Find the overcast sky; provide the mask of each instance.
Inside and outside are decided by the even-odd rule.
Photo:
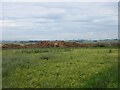
[[[68,3],[63,2],[57,3],[52,2],[50,3],[41,3],[43,2],[31,3],[24,2],[14,3],[15,2],[10,3],[6,2],[8,3],[3,3],[2,11],[3,18],[0,20],[3,21],[3,40],[60,40],[79,39],[109,39],[118,38],[118,25],[117,27],[118,19],[118,3],[116,2],[112,2],[110,3],[106,2],[101,3],[99,2],[93,3],[95,2],[84,2],[86,3],[80,2],[73,3],[67,2]],[[1,28],[2,26],[2,25],[0,25]]]

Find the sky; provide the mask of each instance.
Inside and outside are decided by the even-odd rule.
[[[85,39],[89,40],[100,39],[111,39],[118,38],[118,3],[116,2],[4,2],[6,3],[2,3],[2,13],[2,18],[0,18],[0,22],[2,22],[2,24],[0,24],[0,28],[2,28],[2,40],[70,40]]]
[[[1,0],[1,2],[119,2],[119,0]]]

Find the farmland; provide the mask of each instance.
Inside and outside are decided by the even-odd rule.
[[[75,48],[72,47],[68,48],[32,48],[12,49],[3,49],[2,53],[3,55],[3,62],[2,60],[3,68],[3,72],[2,70],[3,75],[2,80],[3,88],[100,88],[98,87],[105,88],[116,88],[118,85],[118,49],[113,47],[109,48],[103,47],[81,48],[79,47]]]

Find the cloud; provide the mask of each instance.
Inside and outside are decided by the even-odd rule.
[[[3,8],[3,20],[0,20],[0,22],[3,22],[3,25],[0,25],[0,27],[4,26],[3,31],[3,39],[6,40],[10,39],[12,40],[16,39],[20,40],[26,39],[24,40],[35,39],[51,39],[49,40],[58,39],[80,39],[82,38],[87,39],[116,38],[117,38],[117,21],[118,23],[117,14],[118,14],[117,7],[118,9],[117,3],[93,3],[95,2],[89,3],[41,3],[17,3],[13,2],[15,3],[4,3]]]
[[[81,0],[11,0],[11,2],[118,2],[120,0],[83,0],[85,1]],[[9,0],[0,0],[3,2],[9,2]]]
[[[29,18],[29,19],[32,18],[40,18],[47,17],[53,15],[57,15],[55,16],[60,15],[66,12],[64,11],[66,10],[59,8],[52,8],[44,7],[40,5],[38,6],[39,5],[34,6],[36,5],[29,3],[25,4],[27,3],[19,3],[21,4],[17,3],[7,3],[3,4],[3,11],[4,19],[21,19],[26,18],[24,19]]]

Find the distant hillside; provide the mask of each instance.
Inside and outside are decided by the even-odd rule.
[[[48,41],[59,41],[72,42],[83,43],[87,44],[88,43],[118,43],[118,39],[111,39],[97,40],[87,40],[83,39],[80,39],[76,40],[45,40]],[[36,44],[34,43],[45,41],[43,40],[32,40],[18,41],[12,41],[6,40],[8,41],[4,40],[1,42],[0,43],[7,44]]]
[[[42,41],[38,42],[30,44],[9,44],[11,43],[7,44],[3,44],[2,47],[3,48],[45,48],[60,47],[60,48],[67,47],[103,47],[114,46],[118,46],[118,43],[85,43],[87,44],[83,43],[75,42],[61,41]]]

